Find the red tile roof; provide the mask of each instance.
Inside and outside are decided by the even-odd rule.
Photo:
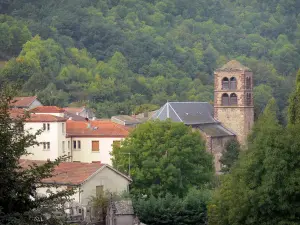
[[[124,137],[128,136],[129,132],[127,128],[125,126],[117,124],[109,120],[98,120],[80,121],[76,121],[68,120],[66,124],[67,136],[78,137]]]
[[[10,117],[14,119],[21,118],[19,117],[24,117],[24,116],[27,111],[25,109],[17,108],[13,108],[9,110]]]
[[[41,181],[44,183],[54,184],[69,185],[79,185],[83,183],[94,174],[99,170],[104,168],[107,167],[112,170],[116,172],[130,181],[132,180],[130,178],[109,166],[105,164],[97,163],[91,163],[71,162],[63,162],[56,166],[53,172],[53,177],[44,179]],[[31,160],[20,160],[20,166],[24,168],[24,169],[28,169],[31,165],[35,164],[39,166],[44,164],[47,161]]]
[[[25,108],[29,107],[37,98],[37,96],[31,96],[27,97],[14,97],[10,105],[14,107]]]
[[[67,121],[67,118],[61,117],[56,116],[47,114],[35,114],[31,113],[29,118],[26,118],[25,122],[63,122]]]
[[[66,111],[74,114],[82,112],[84,109],[84,107],[67,107],[62,109],[64,109]]]
[[[41,106],[37,107],[31,110],[31,112],[38,113],[63,113],[64,111],[65,110],[61,108],[56,106]]]

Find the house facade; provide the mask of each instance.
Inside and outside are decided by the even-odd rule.
[[[73,204],[81,207],[78,209],[83,209],[83,212],[76,211],[72,210],[74,214],[83,214],[83,217],[86,216],[87,210],[90,205],[91,197],[96,197],[100,192],[107,191],[111,193],[120,193],[128,191],[129,186],[132,181],[130,178],[108,165],[99,163],[89,163],[67,162],[61,162],[54,170],[53,177],[42,180],[42,183],[50,186],[46,187],[38,188],[37,192],[39,196],[47,196],[51,192],[55,193],[72,187],[77,192],[70,198],[73,199]],[[21,160],[20,164],[23,168],[27,168],[34,163],[37,165],[41,165],[45,163],[45,161],[35,160]]]
[[[72,161],[85,162],[99,162],[107,164],[112,165],[111,157],[111,153],[114,145],[120,145],[120,143],[124,138],[128,136],[129,132],[126,127],[115,123],[109,120],[95,120],[77,121],[67,120],[67,129],[68,147],[72,153]]]

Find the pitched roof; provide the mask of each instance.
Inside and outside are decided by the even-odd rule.
[[[199,126],[199,129],[207,135],[213,137],[218,137],[231,136],[235,136],[235,134],[230,131],[222,126],[221,124],[204,124]]]
[[[168,119],[168,118],[175,122],[182,122],[187,125],[192,125],[212,123],[217,123],[213,116],[213,109],[212,105],[206,102],[168,102],[162,107],[153,115],[151,119],[155,119],[164,120]]]
[[[13,119],[24,118],[26,116],[25,122],[63,122],[67,121],[67,118],[56,116],[48,114],[41,114],[29,113],[31,112],[24,110],[26,109],[14,108],[9,110],[10,117]],[[26,114],[27,112],[28,114],[27,116]]]
[[[217,71],[226,71],[230,72],[231,71],[252,71],[249,68],[241,64],[239,61],[236,60],[232,60],[230,61],[221,67],[222,68],[217,69]]]
[[[25,122],[63,122],[67,121],[67,118],[61,117],[56,116],[47,114],[37,114],[31,113],[29,118],[26,118]]]
[[[129,131],[125,126],[118,124],[115,123],[109,120],[98,120],[80,121],[76,121],[68,120],[66,124],[67,134],[67,136],[78,137],[124,137],[128,136],[129,132]]]
[[[62,113],[65,111],[61,108],[56,106],[39,106],[31,110],[31,112],[38,113]]]
[[[37,96],[29,96],[27,97],[14,97],[11,103],[9,104],[13,107],[24,108],[28,108],[37,98]]]
[[[111,117],[111,120],[116,123],[120,124],[120,123],[126,126],[135,125],[142,123],[142,120],[132,117],[134,116],[124,115],[119,115]]]
[[[83,107],[67,107],[62,109],[64,109],[66,111],[74,114],[82,112],[85,108]]]
[[[69,112],[67,111],[64,112],[64,117],[70,119],[70,120],[79,121],[84,121],[87,119],[83,117]]]
[[[47,178],[42,180],[42,183],[56,184],[65,185],[80,185],[86,181],[96,173],[104,168],[108,168],[112,170],[122,176],[127,180],[132,181],[130,178],[118,171],[108,165],[99,163],[91,163],[71,162],[63,162],[56,166],[53,172],[53,177]],[[38,166],[43,165],[47,161],[33,160],[20,160],[20,166],[25,169],[27,169],[31,166],[35,164]]]

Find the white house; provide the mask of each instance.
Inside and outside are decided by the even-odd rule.
[[[66,119],[62,117],[58,117],[53,115],[41,114],[31,114],[30,118],[26,119],[26,121],[23,128],[31,133],[36,133],[37,131],[42,130],[42,134],[38,135],[36,139],[39,145],[32,146],[27,148],[27,151],[31,154],[21,158],[36,160],[53,160],[61,156],[66,155],[70,155],[70,152],[67,151],[66,126]]]
[[[128,136],[129,132],[128,128],[124,126],[115,123],[109,120],[98,120],[76,121],[68,120],[66,123],[67,128],[68,148],[71,151],[72,161],[85,162],[99,162],[107,164],[112,165],[110,152],[111,153],[114,144],[119,145],[121,140]]]
[[[45,179],[41,182],[44,184],[49,184],[49,187],[38,188],[37,191],[38,195],[48,195],[49,191],[54,192],[67,189],[71,187],[76,189],[76,193],[72,196],[73,202],[78,203],[83,207],[85,212],[92,197],[103,191],[108,191],[112,193],[121,193],[128,190],[129,186],[132,181],[130,178],[108,165],[99,163],[90,163],[68,162],[61,162],[55,169],[53,173],[53,177]],[[37,165],[41,165],[45,163],[45,161],[20,160],[20,164],[23,168],[27,168],[34,163]]]

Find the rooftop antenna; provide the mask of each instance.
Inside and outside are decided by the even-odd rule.
[[[131,177],[131,154],[135,154],[133,153],[130,152],[126,153],[121,153],[119,154],[129,155],[128,171],[128,176]]]

